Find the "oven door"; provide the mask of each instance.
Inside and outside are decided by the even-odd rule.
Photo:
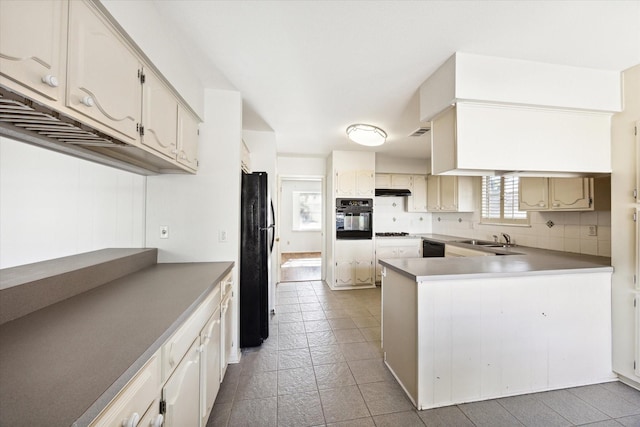
[[[372,239],[372,212],[362,212],[338,210],[336,214],[336,239]]]

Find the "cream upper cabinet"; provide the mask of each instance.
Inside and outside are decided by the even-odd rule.
[[[427,201],[427,175],[414,175],[412,178],[412,184],[411,191],[412,195],[407,198],[407,211],[412,212],[428,212]]]
[[[181,164],[193,170],[197,170],[199,165],[197,157],[199,133],[198,126],[198,122],[182,105],[178,105],[178,146],[177,161]]]
[[[391,174],[375,174],[375,188],[391,188]]]
[[[550,202],[552,209],[589,209],[592,203],[591,188],[593,180],[589,178],[564,178],[562,179],[551,179],[549,183],[549,188]]]
[[[603,210],[611,210],[611,188],[610,177],[587,178],[579,177],[577,178],[519,178],[519,209],[523,211],[540,210],[538,211],[551,210],[580,211]]]
[[[429,211],[450,212],[470,212],[474,210],[473,184],[474,177],[460,176],[441,176],[427,175],[427,208]]]
[[[545,210],[549,209],[549,189],[548,178],[531,177],[529,178],[519,178],[519,210],[523,211],[532,210]]]
[[[141,113],[141,83],[142,65],[140,61],[111,25],[88,4],[83,1],[71,1],[69,8],[68,80],[66,103],[68,107],[112,129],[134,141],[139,141],[140,136],[138,129]]]
[[[143,118],[142,123],[143,127],[142,143],[146,146],[172,159],[176,159],[177,151],[177,139],[178,137],[177,126],[178,103],[175,97],[167,87],[155,73],[149,69],[145,69],[144,74],[143,95]]]
[[[336,197],[373,197],[375,192],[375,173],[371,170],[345,170],[336,172]]]
[[[67,2],[58,0],[44,0],[39,2],[19,1],[0,1],[0,76],[5,77],[29,90],[50,100],[60,100],[64,94],[65,74],[64,60],[66,51],[66,18]]]

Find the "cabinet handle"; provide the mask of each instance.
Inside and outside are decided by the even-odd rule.
[[[553,203],[553,205],[551,206],[556,207],[561,206],[557,203]]]
[[[86,96],[82,98],[80,102],[86,106],[89,107],[93,107],[95,104],[94,98],[90,96]]]
[[[122,427],[136,427],[138,424],[140,420],[140,415],[136,412],[135,412],[128,418],[122,421]]]
[[[539,203],[538,206],[543,207],[545,207],[545,203]]]
[[[41,80],[44,83],[51,87],[58,87],[59,83],[58,79],[55,76],[51,75],[48,74],[48,75],[43,76]]]
[[[157,414],[153,419],[150,424],[150,427],[162,427],[163,422],[164,420],[164,416],[161,414]]]

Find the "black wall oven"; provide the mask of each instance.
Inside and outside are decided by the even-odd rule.
[[[373,199],[339,199],[336,199],[336,239],[372,239],[372,223]]]

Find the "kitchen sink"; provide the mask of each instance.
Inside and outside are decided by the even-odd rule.
[[[487,241],[474,239],[471,239],[467,240],[458,240],[454,242],[459,243],[469,244],[473,245],[487,247],[510,247],[514,245],[511,245],[503,244],[492,241]]]

